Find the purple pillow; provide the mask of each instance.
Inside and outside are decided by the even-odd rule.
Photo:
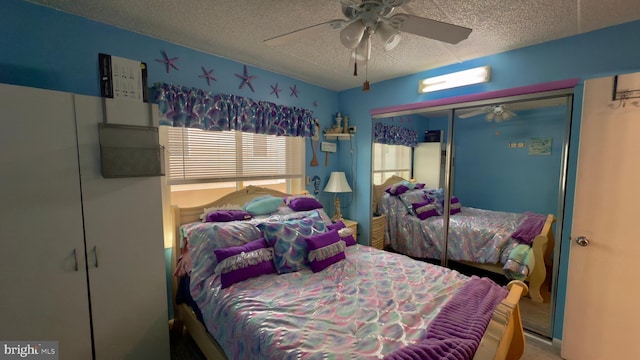
[[[424,183],[416,183],[415,185],[415,189],[424,189],[425,185]]]
[[[456,196],[452,196],[450,204],[450,214],[453,215],[461,212],[461,204],[459,200]]]
[[[221,276],[221,288],[226,288],[236,283],[264,274],[276,273],[273,261],[273,249],[268,246],[265,238],[260,238],[243,245],[224,248],[214,250],[218,263],[215,270]]]
[[[340,237],[345,243],[346,246],[352,246],[357,243],[354,237],[353,238],[353,233],[352,229],[346,227],[342,220],[337,222],[326,227],[330,230],[337,230]]]
[[[209,212],[206,216],[205,222],[226,222],[240,220],[248,220],[252,218],[251,214],[243,210],[238,210],[229,209],[225,210],[217,210]]]
[[[287,205],[292,209],[296,211],[305,211],[317,209],[319,208],[323,208],[323,205],[316,199],[312,197],[308,197],[298,197],[288,198],[286,201]]]
[[[402,194],[408,190],[409,190],[409,187],[401,183],[398,183],[391,186],[385,190],[388,193],[392,195],[398,195]]]
[[[435,203],[428,199],[422,202],[412,203],[412,207],[414,212],[419,219],[424,220],[430,217],[437,216],[439,215]]]
[[[309,251],[307,259],[313,272],[319,272],[331,265],[345,259],[345,246],[344,242],[340,241],[340,237],[336,229],[330,231],[305,238],[306,243]]]

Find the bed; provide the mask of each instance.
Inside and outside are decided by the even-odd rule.
[[[212,269],[210,262],[210,239],[198,242],[195,235],[186,254],[183,249],[185,229],[201,229],[193,232],[200,234],[204,231],[200,216],[205,208],[239,206],[266,195],[285,198],[290,195],[263,188],[250,186],[209,204],[192,208],[172,208],[176,232],[172,260],[174,272],[184,267],[185,254],[189,255],[192,271],[173,279],[173,299],[178,295],[179,286],[185,278],[190,279],[189,292],[193,302],[174,302],[174,317],[171,330],[179,334],[185,328],[208,359],[245,358],[255,359],[318,358],[418,358],[420,351],[444,351],[442,347],[462,353],[466,350],[469,359],[519,359],[524,349],[524,339],[518,301],[527,291],[527,285],[516,280],[503,289],[487,279],[471,278],[454,271],[396,254],[353,243],[343,248],[345,257],[319,270],[304,267],[296,271],[267,273],[236,282],[223,288],[221,275],[217,273],[202,274],[202,269]],[[314,226],[326,221],[322,208],[301,217],[298,211],[282,213],[248,221],[259,222],[266,239],[276,222],[315,221]],[[456,332],[451,335],[452,320],[461,314],[445,315],[465,308],[470,318],[487,321],[462,321],[473,328],[463,334]],[[474,290],[497,295],[491,299],[478,297],[478,310],[468,304]],[[475,334],[475,346],[469,348],[470,340],[455,338]],[[226,226],[244,226],[245,221],[240,220]],[[274,263],[277,263],[277,246],[273,245]],[[318,237],[327,237],[332,230],[319,233]],[[309,250],[308,259],[313,260],[314,250]],[[464,306],[457,306],[463,297]],[[487,288],[475,288],[481,284]]]
[[[556,221],[553,214],[544,215],[529,213],[510,213],[459,206],[459,212],[450,216],[448,253],[449,259],[471,266],[528,282],[530,298],[537,302],[544,302],[541,290],[551,266],[554,241],[552,224]],[[385,246],[395,251],[415,258],[428,259],[440,259],[442,250],[443,216],[430,216],[421,220],[411,208],[412,203],[424,198],[434,189],[421,189],[409,190],[396,197],[385,190],[402,183],[406,183],[406,179],[393,175],[382,184],[374,186],[374,208],[386,216]],[[527,232],[521,225],[536,223],[537,228],[529,228],[526,246],[515,233],[522,234]]]

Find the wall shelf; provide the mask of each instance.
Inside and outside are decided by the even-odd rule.
[[[325,133],[324,136],[327,140],[350,140],[353,134],[347,133]]]

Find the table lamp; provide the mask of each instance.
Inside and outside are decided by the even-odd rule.
[[[342,216],[340,206],[340,200],[337,195],[338,193],[351,192],[352,190],[348,183],[344,172],[331,172],[329,180],[324,190],[325,192],[334,193],[334,203],[335,208],[334,215],[331,219],[335,222],[342,220]]]

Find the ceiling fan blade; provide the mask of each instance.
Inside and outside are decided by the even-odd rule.
[[[509,109],[508,108],[504,108],[503,111],[504,111],[505,119],[509,119],[513,117],[517,116],[517,114]]]
[[[468,37],[472,30],[472,29],[452,24],[442,22],[421,17],[408,14],[396,14],[389,18],[389,21],[393,24],[398,23],[401,31],[453,44],[456,44]]]
[[[335,30],[339,30],[343,28],[348,21],[339,19],[335,20],[332,20],[297,30],[281,35],[264,40],[265,45],[278,46],[298,41],[303,39],[307,39],[319,36],[328,28]]]
[[[470,112],[459,115],[457,116],[460,118],[468,118],[479,115],[484,114],[485,114],[489,111],[485,108],[481,108],[483,109],[479,109],[471,111]]]

